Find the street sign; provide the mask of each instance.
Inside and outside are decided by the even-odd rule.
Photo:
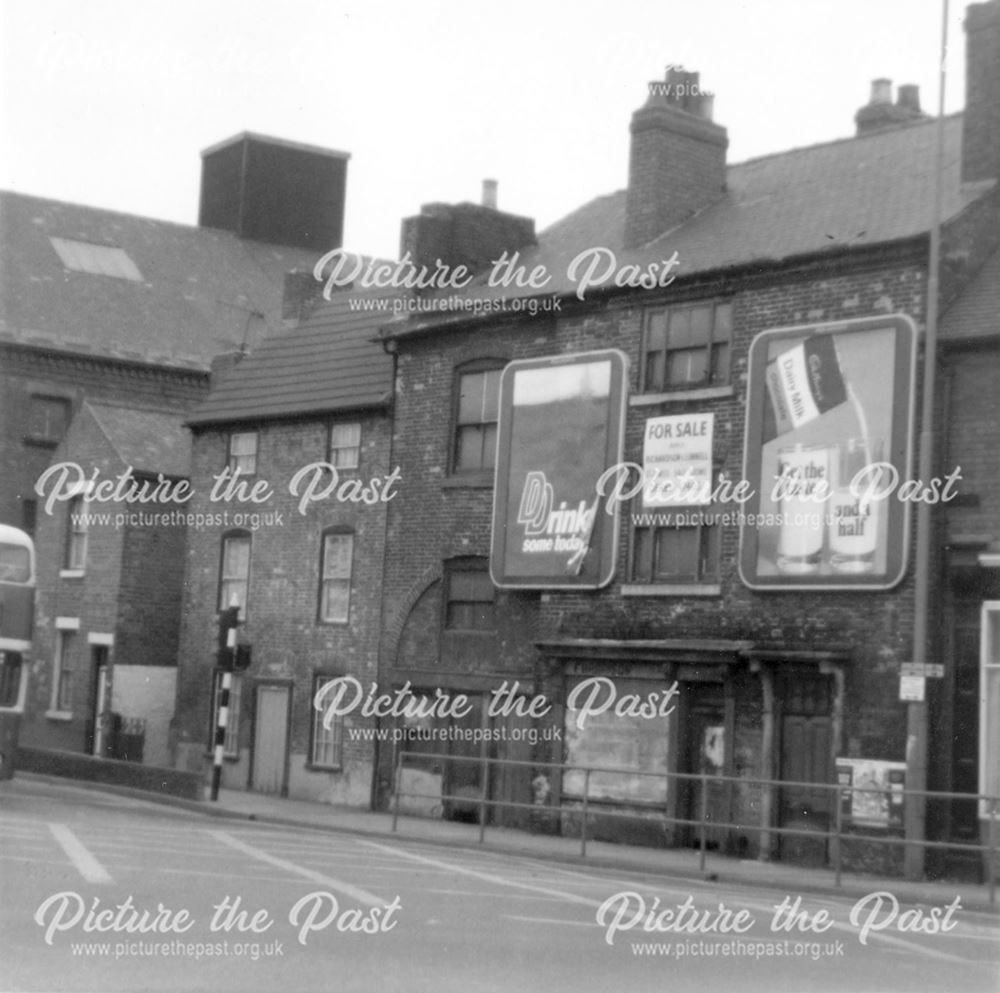
[[[906,702],[923,702],[925,698],[926,679],[922,676],[915,676],[901,675],[900,679],[899,700]]]
[[[922,665],[914,663],[903,663],[900,667],[900,673],[901,677],[906,676],[911,677],[940,678],[944,678],[944,664],[939,664],[927,663]]]

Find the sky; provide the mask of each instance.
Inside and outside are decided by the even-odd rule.
[[[196,224],[202,150],[245,130],[349,152],[344,248],[354,252],[397,258],[400,222],[429,202],[480,201],[482,179],[499,181],[499,208],[534,218],[540,230],[584,203],[627,185],[630,114],[645,102],[648,81],[662,79],[668,62],[701,72],[701,87],[715,94],[714,120],[728,129],[730,163],[853,135],[853,115],[869,98],[873,78],[919,84],[922,109],[937,113],[943,0],[580,0],[569,4],[535,0],[507,0],[502,4],[444,0],[359,2],[355,0],[0,0],[0,188],[190,224]],[[945,111],[951,113],[965,106],[963,2],[950,0]]]

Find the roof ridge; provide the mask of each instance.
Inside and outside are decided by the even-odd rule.
[[[852,143],[882,138],[902,130],[908,130],[933,124],[938,120],[936,115],[896,124],[891,127],[859,135],[850,135],[763,154],[737,162],[727,163],[727,170],[757,163],[765,160],[847,143]],[[954,118],[962,118],[964,111],[958,111],[944,115],[945,123]]]

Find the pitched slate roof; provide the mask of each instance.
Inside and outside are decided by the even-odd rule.
[[[258,339],[269,329],[280,328],[284,271],[313,265],[315,254],[298,249],[245,241],[228,232],[184,225],[7,192],[0,192],[0,343],[6,341],[84,355],[207,371],[212,357]],[[92,271],[102,266],[107,275]]]
[[[980,340],[989,337],[1000,338],[1000,251],[996,251],[984,264],[978,273],[944,315],[940,324],[940,336],[943,341]]]
[[[619,191],[593,200],[540,233],[537,244],[519,252],[526,271],[542,264],[552,279],[543,289],[487,287],[487,272],[482,274],[463,292],[484,298],[576,293],[577,284],[566,275],[571,262],[581,251],[599,246],[613,250],[617,265],[635,264],[641,267],[678,255],[677,278],[740,267],[751,267],[831,251],[902,240],[923,234],[930,229],[936,142],[936,121],[931,119],[889,130],[770,155],[727,167],[727,191],[716,201],[641,249],[624,249],[626,191]],[[992,181],[962,186],[960,174],[962,119],[960,114],[945,118],[944,219],[952,218],[994,185]],[[394,324],[391,333],[398,334],[443,323],[449,320],[424,316]]]
[[[131,466],[137,471],[187,477],[190,471],[191,438],[179,415],[99,404],[87,401],[84,405],[99,427],[124,465]]]
[[[376,339],[379,328],[391,315],[391,296],[400,296],[398,291],[378,293],[345,290],[334,294],[297,327],[268,336],[222,380],[187,420],[193,426],[239,421],[251,421],[382,407],[388,403],[392,392],[393,361]]]

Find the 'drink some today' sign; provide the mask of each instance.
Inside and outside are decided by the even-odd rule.
[[[714,413],[682,414],[646,419],[643,450],[643,467],[647,479],[656,478],[656,485],[648,488],[644,501],[644,506],[672,506],[710,503]]]

